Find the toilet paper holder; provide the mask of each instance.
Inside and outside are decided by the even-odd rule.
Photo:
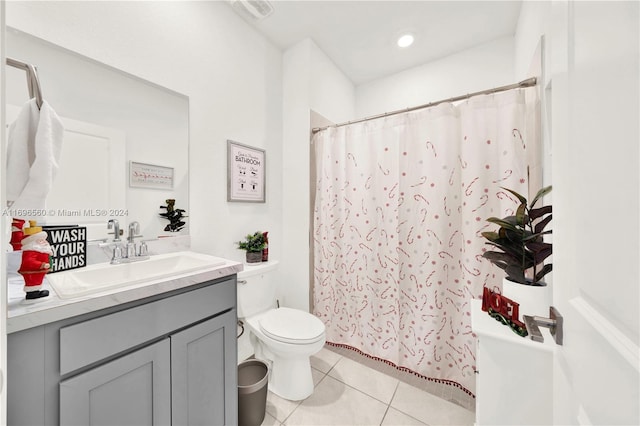
[[[549,318],[525,315],[523,317],[528,334],[532,340],[539,342],[544,342],[544,338],[540,330],[540,326],[549,328],[550,332],[557,345],[563,345],[563,317],[554,306],[549,307]]]

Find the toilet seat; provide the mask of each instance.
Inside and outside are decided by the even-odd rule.
[[[261,317],[259,322],[261,331],[267,336],[275,340],[286,343],[299,344],[313,343],[324,338],[325,327],[321,320],[311,314],[300,310],[283,307],[271,310]]]

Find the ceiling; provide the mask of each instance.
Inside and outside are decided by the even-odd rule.
[[[245,17],[247,21],[283,51],[307,37],[312,39],[334,62],[353,83],[357,85],[402,71],[470,48],[509,35],[514,35],[521,7],[521,0],[499,1],[433,1],[429,0],[413,1],[390,0],[382,1],[359,0],[347,1],[270,0],[274,12],[260,21]],[[402,49],[397,47],[396,40],[404,32],[412,32],[416,40],[412,46]]]

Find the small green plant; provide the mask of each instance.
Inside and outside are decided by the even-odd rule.
[[[495,232],[482,232],[482,236],[488,240],[488,244],[502,251],[486,251],[482,256],[505,271],[508,279],[514,282],[531,285],[540,285],[544,276],[552,271],[552,264],[544,264],[545,260],[552,254],[552,244],[543,241],[543,236],[553,231],[544,229],[552,219],[552,206],[534,208],[535,203],[551,191],[552,187],[548,186],[539,191],[528,206],[526,198],[511,189],[503,188],[518,198],[520,204],[517,209],[515,215],[502,218],[491,217],[486,220],[501,227]],[[531,270],[529,277],[525,276]]]
[[[266,245],[264,239],[263,232],[257,231],[253,234],[247,234],[244,241],[237,241],[238,249],[244,250],[248,252],[262,252]]]

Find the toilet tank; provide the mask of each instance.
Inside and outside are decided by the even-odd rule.
[[[261,262],[254,265],[248,264],[244,264],[244,270],[237,274],[237,314],[239,318],[243,318],[250,317],[259,313],[263,312],[276,306],[276,283],[273,272],[277,267],[278,261]]]

